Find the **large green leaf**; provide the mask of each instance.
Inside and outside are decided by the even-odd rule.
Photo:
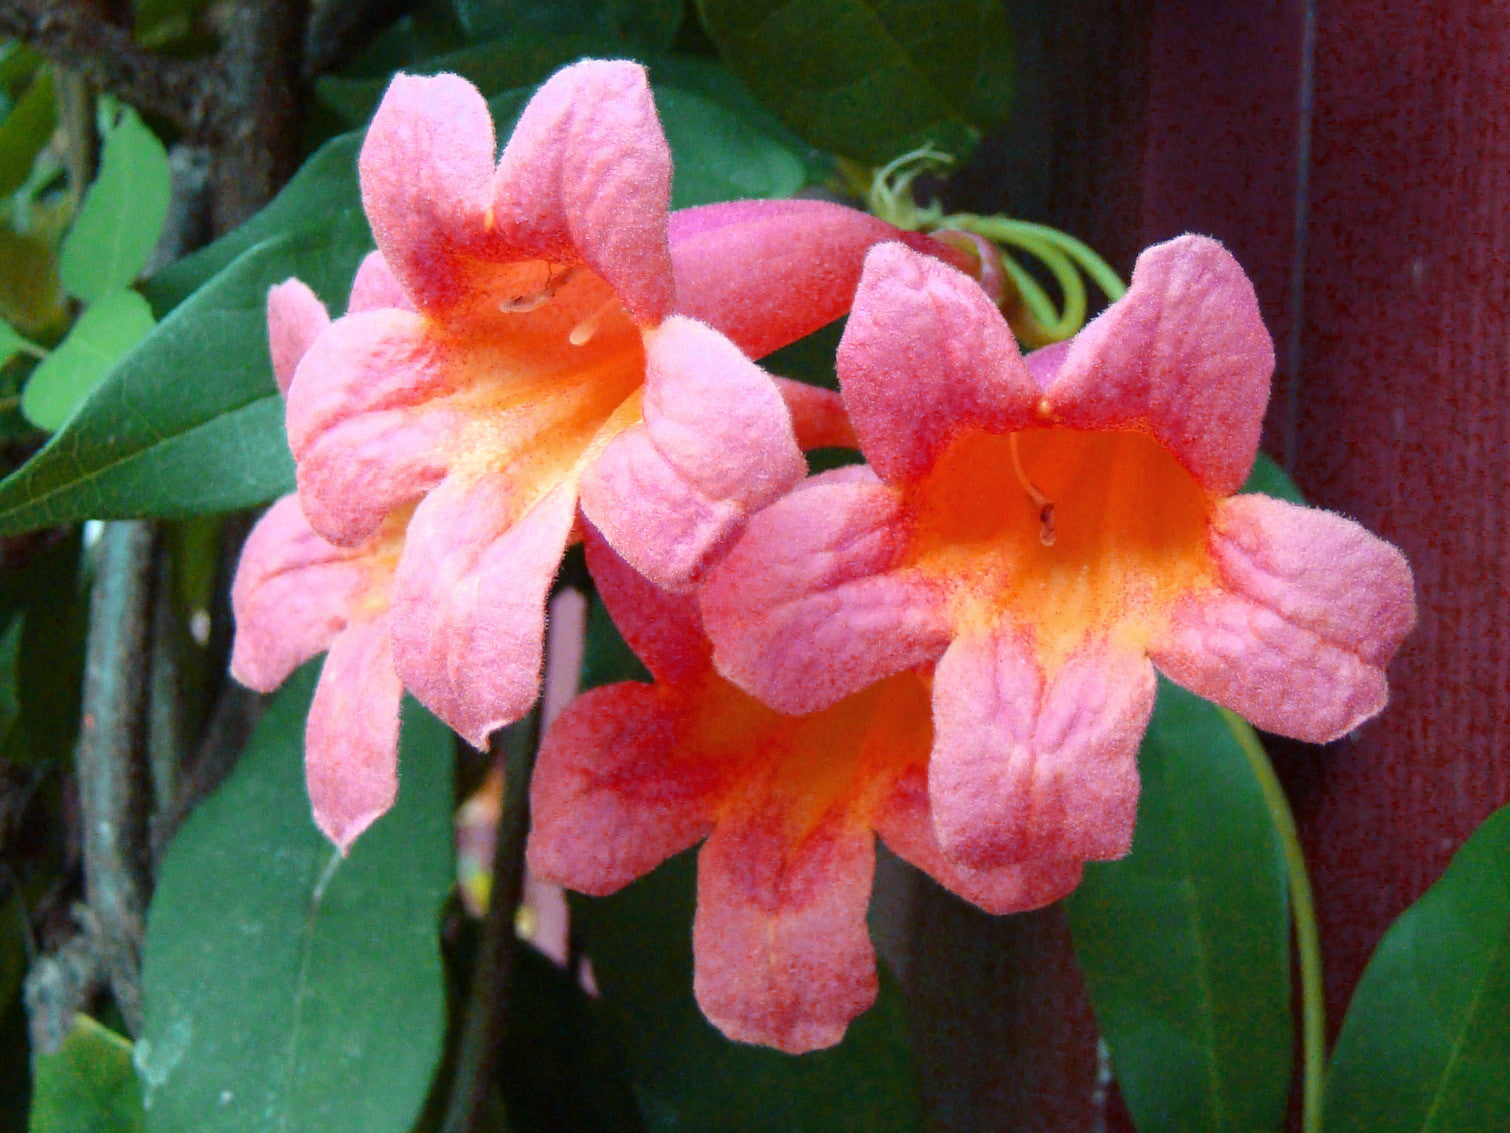
[[[347,133],[328,141],[310,157],[277,196],[244,224],[207,247],[160,270],[146,284],[143,290],[160,318],[257,244],[295,232],[331,226],[348,229],[365,222],[361,212],[356,163],[362,139],[360,133]]]
[[[1141,1133],[1245,1133],[1278,1129],[1284,1116],[1291,1066],[1288,903],[1284,862],[1258,783],[1237,739],[1218,708],[1162,680],[1155,714],[1140,753],[1142,792],[1133,851],[1122,861],[1088,865],[1083,883],[1066,902],[1079,959],[1121,1089]]]
[[[1302,505],[1306,502],[1299,489],[1285,470],[1265,453],[1260,452],[1246,482],[1241,490],[1245,492],[1266,494],[1279,499]]]
[[[605,1018],[601,1002],[588,994],[574,976],[531,947],[519,945],[514,957],[503,1049],[503,1065],[509,1068],[497,1085],[516,1129],[541,1133],[639,1133],[644,1127],[635,1098],[627,1082],[623,1055]]]
[[[51,67],[38,69],[28,88],[0,125],[0,196],[8,196],[26,182],[35,157],[46,144],[57,122]]]
[[[23,336],[7,322],[0,320],[0,365],[3,365],[17,354],[24,352],[32,354],[40,354],[40,348]]]
[[[33,1096],[30,1124],[31,1133],[139,1133],[144,1127],[141,1090],[132,1066],[132,1046],[127,1040],[81,1014],[57,1053],[35,1055],[33,1067]]]
[[[122,108],[120,119],[105,138],[98,176],[89,187],[76,218],[60,249],[59,275],[67,292],[86,303],[95,303],[133,283],[142,270],[160,234],[167,210],[170,192],[170,174],[167,154],[161,142],[130,108]]]
[[[440,909],[453,881],[451,733],[411,702],[404,709],[399,800],[342,858],[313,825],[303,779],[303,734],[317,668],[310,665],[296,674],[270,704],[230,780],[192,814],[165,857],[149,913],[143,972],[144,1027],[135,1058],[146,1090],[150,1130],[402,1133],[412,1128],[441,1052],[446,1023],[444,982],[438,939]]]
[[[965,156],[982,133],[1004,120],[1012,65],[1008,24],[1000,0],[942,0],[928,4],[895,0],[697,0],[703,22],[724,58],[767,106],[815,146],[877,166],[904,152],[929,142],[958,157]]]
[[[844,1041],[835,1048],[796,1057],[727,1040],[703,1018],[692,995],[691,925],[695,901],[695,853],[688,851],[608,899],[573,898],[573,916],[580,925],[606,1010],[618,1021],[631,1077],[648,1130],[717,1130],[721,1133],[913,1133],[921,1125],[899,990],[884,977],[879,1003],[852,1024]]]
[[[6,730],[0,740],[0,756],[14,763],[65,759],[71,754],[77,733],[87,611],[87,592],[80,574],[81,541],[76,531],[39,549],[24,565],[7,570],[0,579],[0,624],[5,627],[0,639],[0,679],[4,684]]]
[[[40,362],[29,377],[20,404],[27,419],[40,428],[52,431],[62,426],[82,402],[101,384],[115,365],[150,333],[155,323],[148,303],[137,292],[121,289],[107,295],[82,312],[64,340]]]
[[[807,182],[807,170],[801,157],[781,140],[709,98],[670,87],[657,87],[655,94],[658,110],[675,160],[672,208],[681,208],[735,199],[791,197]]]
[[[269,287],[294,273],[324,296],[343,296],[369,241],[360,215],[255,246],[173,312],[113,372],[42,451],[0,484],[0,535],[87,518],[175,517],[261,504],[292,489],[292,464],[283,434],[283,407],[272,378],[266,343],[265,296]]]
[[[1391,927],[1374,954],[1353,997],[1334,1052],[1326,1098],[1326,1128],[1329,1133],[1498,1133],[1510,1129],[1510,806],[1493,814],[1457,853],[1443,877]]]
[[[455,0],[455,8],[470,39],[505,37],[525,41],[545,36],[584,32],[614,37],[619,49],[608,54],[621,55],[632,46],[668,48],[683,19],[683,0]]]

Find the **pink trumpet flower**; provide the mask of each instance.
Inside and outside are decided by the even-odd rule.
[[[306,779],[316,824],[343,853],[372,822],[392,807],[397,791],[397,748],[402,687],[392,661],[389,614],[393,573],[400,553],[407,516],[403,509],[390,515],[359,545],[347,548],[330,544],[311,529],[294,494],[277,501],[253,529],[244,547],[231,593],[236,627],[231,667],[234,678],[260,692],[272,692],[299,665],[322,652],[327,653],[305,728]],[[270,352],[279,389],[286,392],[295,367],[313,340],[331,323],[324,306],[303,283],[292,279],[270,290],[267,302]],[[349,311],[358,312],[388,301],[396,286],[380,255],[373,253],[364,262],[353,285]]]
[[[816,329],[846,311],[866,248],[901,234],[866,214],[819,202],[743,202],[667,216],[672,163],[642,67],[628,62],[584,61],[555,74],[532,98],[496,164],[493,125],[480,93],[458,76],[395,77],[370,127],[359,159],[363,202],[378,245],[398,284],[390,305],[338,319],[309,347],[289,391],[288,426],[303,506],[314,531],[340,547],[364,546],[398,508],[414,508],[393,581],[391,619],[394,661],[406,687],[475,746],[526,711],[538,694],[545,597],[580,510],[636,568],[668,587],[692,585],[741,532],[748,517],[794,486],[804,469],[788,411],[770,376],[748,360]],[[951,258],[960,254],[917,236],[913,244]]]
[[[1274,356],[1251,285],[1234,259],[1214,240],[1187,235],[1143,252],[1127,293],[1071,340],[1021,357],[1001,315],[971,279],[894,243],[870,251],[838,358],[841,391],[873,475],[809,487],[763,511],[700,592],[719,671],[780,712],[811,713],[918,665],[932,670],[933,741],[927,776],[932,821],[943,853],[956,866],[984,869],[1037,860],[1118,858],[1130,847],[1138,788],[1135,754],[1154,705],[1154,669],[1270,731],[1318,743],[1336,738],[1383,710],[1387,694],[1385,666],[1415,621],[1412,574],[1400,553],[1347,518],[1257,495],[1236,495],[1255,457]]]
[[[1043,860],[978,871],[952,864],[940,853],[927,812],[926,767],[931,738],[927,684],[917,673],[902,672],[809,716],[791,717],[774,712],[717,676],[692,596],[661,591],[637,574],[602,541],[588,534],[588,564],[616,624],[655,677],[654,685],[627,682],[591,690],[570,704],[545,737],[532,785],[528,864],[535,875],[593,895],[612,892],[699,840],[694,991],[706,1016],[730,1037],[798,1053],[837,1044],[851,1020],[875,1002],[876,962],[864,920],[872,886],[875,837],[950,888],[988,910],[1001,913],[1039,907],[1064,895],[1080,880],[1079,862]],[[838,469],[797,490],[803,495],[850,482],[851,471]]]
[[[328,650],[306,728],[306,779],[316,824],[344,854],[359,835],[393,805],[397,790],[397,748],[402,687],[392,660],[390,614],[394,579],[412,506],[391,512],[367,539],[352,548],[331,544],[312,529],[295,494],[276,502],[249,534],[232,591],[236,630],[231,669],[236,680],[262,693],[274,691],[300,663]],[[267,302],[270,353],[276,382],[284,393],[301,356],[331,321],[323,305],[303,283],[291,279],[270,290]],[[853,435],[836,394],[785,379],[778,387],[790,412],[798,443],[804,448],[853,444]],[[352,285],[348,314],[398,306],[407,300],[379,252],[366,257]]]

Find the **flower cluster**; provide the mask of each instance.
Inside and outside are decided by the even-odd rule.
[[[255,688],[273,688],[298,662],[329,649],[306,740],[311,799],[320,825],[342,849],[393,802],[399,694],[404,687],[478,747],[538,695],[544,602],[565,546],[584,538],[589,568],[615,622],[655,678],[588,691],[549,730],[532,784],[531,870],[584,893],[609,893],[699,840],[695,992],[706,1014],[730,1036],[798,1052],[834,1044],[877,992],[866,921],[876,838],[949,888],[994,913],[1036,908],[1066,894],[1089,862],[1127,853],[1138,803],[1136,752],[1153,708],[1156,671],[1276,732],[1318,742],[1334,738],[1383,709],[1386,664],[1414,621],[1412,578],[1400,554],[1347,519],[1238,491],[1254,460],[1274,357],[1247,277],[1215,241],[1185,236],[1143,253],[1126,294],[1071,340],[1024,355],[970,267],[989,277],[989,259],[822,202],[743,202],[667,214],[671,163],[641,68],[589,61],[560,72],[532,100],[498,162],[483,100],[456,77],[394,80],[360,157],[363,198],[377,243],[337,321],[294,281],[269,296],[269,328],[300,485],[253,532],[237,578],[235,675]],[[773,378],[752,361],[849,311],[837,361],[842,398]],[[855,443],[868,463],[803,480],[802,446]]]

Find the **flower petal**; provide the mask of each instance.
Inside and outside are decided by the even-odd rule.
[[[1231,708],[1266,730],[1313,742],[1329,742],[1381,711],[1388,700],[1384,667],[1416,620],[1411,570],[1398,550],[1341,516],[1256,495],[1244,495],[1222,502],[1213,519],[1211,547],[1223,588],[1189,599],[1176,609],[1171,626],[1152,644],[1152,661],[1173,680],[1201,695]]]
[[[367,540],[391,511],[417,498],[446,479],[448,445],[461,428],[460,416],[442,404],[414,409],[396,409],[361,414],[327,431],[306,448],[297,466],[297,482],[305,511],[312,526],[330,541],[349,546]]]
[[[419,496],[439,483],[447,471],[449,442],[462,425],[457,411],[438,399],[453,388],[446,340],[431,332],[423,318],[407,311],[384,309],[349,315],[333,323],[304,356],[289,390],[287,424],[305,508],[313,527],[329,540],[350,546],[368,537],[390,510]]]
[[[347,308],[347,314],[388,308],[414,310],[414,305],[380,252],[374,251],[365,256],[353,280]]]
[[[320,538],[310,527],[294,494],[277,501],[254,527],[245,544],[231,592],[236,628],[230,671],[237,681],[260,692],[271,692],[297,667],[326,648],[344,627],[353,601],[370,584],[371,563]]]
[[[975,281],[960,272],[900,244],[882,244],[870,252],[837,357],[840,387],[863,452],[881,479],[893,484],[915,480],[930,468],[950,441],[965,427],[1003,434],[1037,424],[1040,395],[1004,319]]]
[[[939,884],[988,912],[999,915],[1038,909],[1063,898],[1077,886],[1084,870],[1081,861],[1063,858],[1038,858],[977,870],[948,859],[939,846],[929,805],[926,767],[920,763],[898,779],[887,798],[876,808],[872,820],[876,833],[893,853],[934,878]]]
[[[1084,644],[1046,680],[1026,631],[1002,627],[957,638],[936,666],[933,695],[935,742],[929,765],[929,792],[939,844],[950,861],[977,870],[1036,859],[1108,860],[1124,855],[1131,845],[1138,789],[1136,753],[1154,707],[1156,683],[1152,666],[1138,652],[1095,641]]]
[[[883,241],[903,241],[917,250],[964,267],[968,258],[922,234],[905,233],[867,213],[830,202],[806,200],[728,202],[680,210],[670,215],[668,233],[677,286],[677,311],[719,329],[753,359],[761,357],[836,320],[850,309],[867,250]]]
[[[943,591],[916,575],[892,571],[905,549],[906,537],[897,495],[860,470],[844,469],[813,478],[752,520],[747,533],[709,577],[700,594],[705,626],[715,646],[715,664],[728,679],[779,711],[800,715],[823,709],[883,678],[936,658],[948,644],[952,632],[945,616]]]
[[[589,524],[583,538],[587,565],[601,597],[616,627],[639,659],[660,680],[679,684],[693,679],[711,667],[711,645],[703,633],[696,600],[690,593],[672,593],[654,585],[631,567]]]
[[[286,394],[298,364],[312,343],[330,324],[329,314],[310,288],[297,278],[291,278],[269,289],[267,300],[267,313],[270,355],[276,383],[280,392]]]
[[[797,381],[779,377],[774,380],[792,418],[792,425],[799,449],[805,451],[827,447],[857,448],[857,442],[842,399],[836,392]]]
[[[671,155],[658,119],[644,67],[625,61],[586,60],[558,72],[540,88],[525,109],[500,160],[492,190],[492,221],[501,239],[519,253],[558,263],[582,261],[606,281],[638,324],[652,326],[671,312],[674,289],[666,226],[671,187]]]
[[[794,843],[781,814],[759,807],[742,807],[721,823],[699,853],[697,908],[694,924],[694,993],[706,1017],[733,1040],[769,1045],[795,1055],[839,1043],[850,1021],[874,1003],[878,991],[874,957],[865,919],[874,873],[873,839],[869,830],[846,822],[843,815],[828,819]]]
[[[659,688],[628,682],[592,690],[578,697],[553,724],[542,745],[531,786],[531,828],[528,845],[528,867],[537,876],[584,893],[601,895],[613,892],[699,840],[712,831],[714,809],[725,785],[721,767],[688,756],[682,749],[682,721],[678,705]]]
[[[350,623],[331,643],[311,705],[306,728],[305,751],[306,780],[317,827],[345,854],[358,836],[392,807],[397,795],[397,756],[402,688],[393,665],[387,616]]]
[[[423,704],[480,750],[494,730],[523,716],[538,696],[543,647],[545,602],[575,519],[574,497],[567,485],[557,485],[520,514],[522,498],[505,475],[489,474],[469,483],[451,477],[422,501],[411,519],[394,583],[393,628],[395,662],[404,684]]]
[[[582,478],[583,512],[628,562],[658,585],[675,588],[693,583],[742,531],[747,518],[791,488],[806,471],[784,403],[771,378],[712,328],[677,316],[646,334],[646,375],[642,424],[617,435]]]
[[[1208,491],[1225,495],[1236,491],[1246,479],[1256,453],[1274,365],[1273,343],[1264,325],[1252,285],[1230,253],[1210,238],[1186,235],[1145,250],[1137,259],[1129,291],[1073,338],[1047,394],[1057,422],[1082,429],[1142,428],[1166,445]]]
[[[492,120],[482,96],[468,81],[449,74],[423,77],[400,74],[394,77],[368,129],[358,162],[363,204],[379,250],[405,291],[423,311],[443,316],[471,295],[476,260],[486,258],[498,241],[488,231],[486,220],[496,148]]]

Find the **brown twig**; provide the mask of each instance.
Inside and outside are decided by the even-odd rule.
[[[148,661],[155,532],[150,522],[132,521],[106,524],[99,543],[86,649],[81,727],[76,757],[81,809],[88,922],[84,925],[128,1030],[135,1034],[140,1024],[139,954],[149,883],[145,858],[146,828],[141,747]]]
[[[297,168],[301,136],[303,49],[310,8],[309,0],[244,0],[232,7],[217,58],[224,87],[217,134],[221,149],[217,170],[214,209],[216,232],[228,232],[266,204]]]
[[[86,79],[90,83],[142,109],[161,116],[189,134],[203,134],[210,126],[222,94],[216,67],[205,62],[164,58],[138,46],[129,31],[103,20],[98,12],[61,0],[0,0],[0,34],[21,40],[44,57]]]

